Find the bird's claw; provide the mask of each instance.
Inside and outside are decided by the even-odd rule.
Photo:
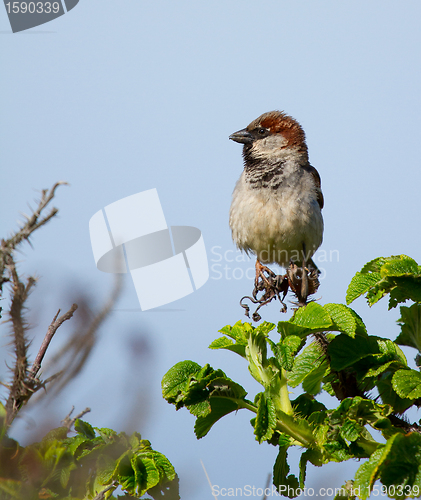
[[[254,322],[260,321],[261,317],[258,312],[260,308],[277,298],[281,304],[281,313],[287,312],[287,307],[284,301],[288,291],[290,289],[299,301],[292,304],[301,307],[305,306],[308,302],[308,296],[312,295],[317,292],[319,285],[318,274],[316,270],[310,270],[306,267],[299,267],[295,264],[292,261],[285,275],[277,275],[267,267],[260,264],[256,264],[256,278],[252,295],[243,297],[240,301],[240,305],[245,309],[245,315],[250,318],[250,307],[243,302],[246,298],[254,304],[258,305],[252,316]],[[307,279],[307,283],[304,288],[305,296],[303,296],[303,287],[302,283],[303,269]],[[263,292],[261,296],[258,295]]]

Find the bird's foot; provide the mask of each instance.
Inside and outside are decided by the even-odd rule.
[[[298,267],[295,263],[291,262],[289,267],[287,270],[287,278],[289,287],[299,301],[294,304],[300,307],[307,305],[309,296],[316,293],[320,285],[318,278],[318,271],[315,269],[310,270],[306,267],[304,261],[302,267]]]
[[[276,274],[266,266],[264,265],[257,259],[256,262],[255,267],[256,271],[255,282],[254,281],[255,286],[255,290],[258,288],[259,284],[259,280],[262,280],[267,286],[271,286],[270,278],[276,278]],[[266,278],[265,273],[266,272],[268,276]]]
[[[258,312],[261,307],[269,303],[274,299],[278,298],[282,306],[281,308],[281,312],[286,312],[287,308],[284,302],[285,297],[288,291],[288,280],[287,275],[277,275],[267,267],[256,261],[256,277],[252,296],[246,296],[241,299],[240,304],[245,310],[246,317],[249,317],[250,307],[242,301],[248,299],[254,304],[259,304],[252,316],[253,321],[258,321],[262,318]],[[281,294],[283,295],[281,299]]]

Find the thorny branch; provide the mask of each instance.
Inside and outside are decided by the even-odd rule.
[[[13,378],[11,384],[7,386],[9,393],[5,406],[6,412],[6,426],[10,425],[21,407],[40,386],[40,381],[35,378],[37,371],[33,374],[28,371],[28,350],[29,342],[26,336],[28,327],[23,314],[25,303],[36,281],[35,277],[27,278],[26,283],[22,282],[18,274],[14,258],[14,253],[18,245],[24,241],[28,241],[31,234],[57,214],[58,210],[54,208],[44,217],[43,212],[52,199],[58,186],[66,183],[60,182],[55,184],[51,190],[43,190],[42,195],[37,207],[30,216],[26,216],[26,223],[7,240],[2,239],[0,246],[0,297],[3,283],[11,281],[11,304],[8,312],[9,320],[12,326],[14,352],[16,357],[13,369]]]
[[[36,209],[33,212],[31,216],[24,215],[26,221],[21,228],[17,231],[7,240],[1,240],[0,249],[0,295],[1,297],[3,283],[10,281],[10,277],[5,276],[6,267],[11,264],[10,260],[16,247],[25,240],[29,241],[31,234],[40,227],[45,224],[58,213],[58,209],[54,207],[44,217],[43,211],[55,196],[55,192],[58,186],[63,185],[68,185],[68,183],[64,181],[59,181],[49,190],[42,190],[41,198]]]
[[[77,329],[54,359],[53,367],[59,364],[63,365],[63,359],[68,359],[60,371],[41,381],[38,375],[42,366],[45,373],[43,362],[46,352],[55,334],[60,326],[72,317],[78,307],[75,303],[66,313],[60,316],[60,309],[48,328],[43,341],[32,365],[28,362],[28,350],[30,342],[27,337],[28,325],[24,317],[25,303],[36,281],[35,277],[30,277],[22,281],[16,268],[14,254],[20,244],[24,241],[28,241],[33,232],[42,226],[57,214],[58,210],[54,207],[44,216],[46,208],[54,197],[57,187],[66,182],[58,182],[49,190],[43,190],[37,207],[30,216],[26,216],[26,221],[21,228],[6,240],[0,240],[0,297],[3,283],[11,282],[11,303],[8,314],[12,329],[12,341],[15,357],[14,363],[11,369],[12,377],[10,384],[0,383],[7,388],[5,428],[11,425],[22,406],[27,403],[33,394],[45,386],[64,377],[58,389],[62,388],[80,371],[87,360],[96,340],[96,332],[110,312],[121,291],[121,280],[117,280],[116,284],[108,301],[98,313],[84,321],[81,328]]]

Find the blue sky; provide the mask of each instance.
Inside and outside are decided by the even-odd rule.
[[[376,257],[404,253],[421,262],[419,223],[421,80],[420,2],[304,0],[298,2],[237,0],[226,2],[81,0],[73,10],[50,23],[13,35],[5,11],[0,11],[0,42],[2,46],[1,134],[0,235],[5,236],[16,227],[17,216],[38,193],[61,179],[71,184],[58,190],[55,204],[60,210],[59,218],[37,233],[21,257],[21,271],[39,274],[40,282],[32,297],[35,347],[58,308],[67,309],[81,289],[100,305],[111,287],[112,278],[95,269],[87,227],[91,216],[106,205],[137,192],[157,188],[168,225],[191,225],[202,230],[211,268],[209,281],[200,290],[170,305],[178,311],[127,312],[139,306],[132,282],[127,278],[125,290],[83,374],[50,409],[59,423],[74,404],[77,410],[92,407],[88,420],[94,425],[139,431],[171,460],[181,477],[181,498],[212,498],[200,463],[202,459],[213,483],[222,487],[263,486],[275,460],[276,448],[256,443],[245,411],[225,418],[200,442],[193,435],[194,418],[185,411],[177,412],[160,397],[160,377],[175,363],[186,358],[221,368],[232,378],[245,386],[251,399],[258,390],[241,359],[228,352],[216,352],[206,349],[221,327],[244,318],[238,300],[251,290],[252,282],[244,276],[254,262],[241,259],[232,244],[228,222],[231,193],[242,169],[241,148],[227,137],[267,110],[282,109],[296,118],[306,130],[310,159],[321,175],[324,198],[325,238],[316,260],[325,273],[319,292],[321,303],[344,301],[347,284],[364,263]],[[362,298],[353,305],[366,322],[370,333],[395,339],[399,311],[387,312],[386,302],[369,309]],[[356,462],[309,469],[308,486],[341,486],[358,467]],[[24,421],[17,423],[14,434],[24,440],[35,432]],[[281,319],[277,303],[266,308],[263,319],[275,322]],[[134,343],[141,341],[149,355],[132,356]],[[66,335],[72,329],[66,326],[55,340],[57,348]],[[219,280],[222,263],[227,269]],[[6,351],[7,336],[1,348]]]

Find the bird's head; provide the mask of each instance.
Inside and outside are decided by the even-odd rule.
[[[295,119],[281,111],[272,111],[263,114],[249,124],[246,128],[234,133],[228,138],[236,142],[244,144],[244,148],[243,153],[245,157],[255,161],[263,160],[274,161],[282,161],[291,155],[308,159],[307,146],[305,140],[305,133],[301,126]]]

